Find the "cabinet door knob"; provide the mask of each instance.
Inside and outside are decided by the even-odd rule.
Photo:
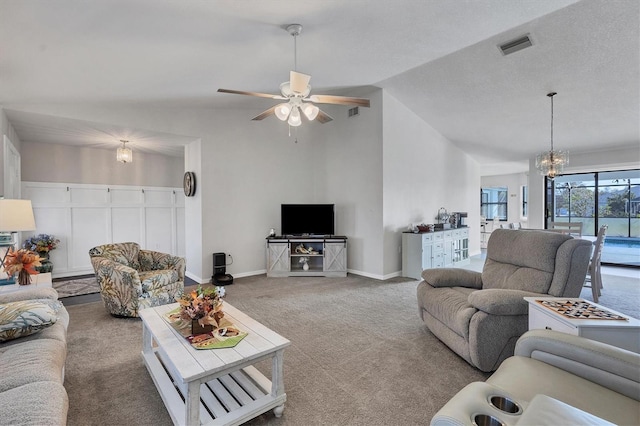
[[[547,326],[545,326],[545,329],[550,330],[552,330],[552,328]]]

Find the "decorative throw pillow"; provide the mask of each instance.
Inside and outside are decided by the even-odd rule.
[[[50,302],[44,303],[32,300],[26,300],[24,301],[18,301],[0,305],[0,342],[14,339],[32,334],[52,325],[58,320],[57,309],[50,306]],[[56,301],[50,301],[54,302],[60,303]]]

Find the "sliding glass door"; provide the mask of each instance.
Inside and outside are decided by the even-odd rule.
[[[546,223],[553,222],[583,222],[583,235],[596,237],[598,228],[604,225],[608,226],[602,258],[603,263],[607,263],[640,266],[640,170],[629,170],[625,171],[597,172],[558,176],[553,180],[547,179],[546,208]]]

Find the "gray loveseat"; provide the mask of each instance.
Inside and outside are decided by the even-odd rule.
[[[640,425],[640,354],[581,337],[547,330],[534,330],[526,333],[517,341],[515,356],[508,358],[486,382],[473,382],[456,394],[431,420],[431,426],[457,426],[479,424],[491,417],[506,426],[515,425],[569,425],[604,424]],[[498,401],[502,397],[508,398],[518,406],[508,407],[504,404],[490,404],[490,400]]]
[[[485,262],[482,273],[454,268],[437,268],[423,271],[423,281],[418,285],[417,296],[420,316],[432,333],[468,362],[484,372],[494,371],[504,359],[512,355],[517,340],[528,328],[528,304],[522,297],[529,296],[578,297],[584,284],[592,248],[591,242],[562,234],[542,231],[497,229],[492,234],[488,244]]]
[[[58,319],[54,324],[33,334],[0,343],[0,424],[41,426],[39,425],[63,425],[67,424],[68,396],[63,386],[65,365],[67,350],[67,329],[69,322],[69,314],[61,305],[57,313]],[[26,300],[42,299],[57,300],[57,292],[51,288],[31,288],[12,293],[0,294],[0,304]]]

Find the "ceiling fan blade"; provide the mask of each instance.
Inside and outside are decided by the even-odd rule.
[[[318,103],[335,104],[342,105],[355,106],[370,107],[370,99],[339,96],[325,95],[313,95],[308,98],[313,102]]]
[[[275,99],[287,99],[279,95],[267,94],[263,93],[246,91],[242,91],[227,89],[219,89],[216,91],[223,93],[236,94],[245,95]]]
[[[277,106],[277,105],[274,106],[264,111],[252,119],[253,120],[263,120],[263,119],[275,114],[275,110]]]
[[[316,116],[315,120],[323,124],[333,120],[333,118],[321,110],[319,110],[317,117]]]
[[[290,86],[291,90],[297,93],[301,93],[305,92],[310,81],[311,76],[294,71],[290,71]]]

